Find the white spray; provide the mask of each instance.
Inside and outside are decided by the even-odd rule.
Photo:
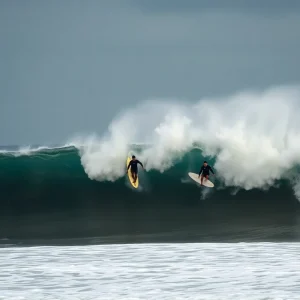
[[[113,181],[125,175],[125,160],[132,143],[138,142],[152,145],[140,153],[139,158],[145,162],[146,170],[155,169],[162,172],[171,167],[175,159],[179,158],[194,147],[202,147],[204,155],[214,156],[216,160],[215,166],[218,176],[226,186],[233,186],[246,189],[259,188],[264,188],[273,184],[275,180],[285,177],[292,168],[300,163],[300,86],[284,87],[271,88],[263,92],[245,92],[221,99],[203,99],[196,103],[172,101],[171,99],[147,101],[125,112],[111,123],[107,135],[101,138],[95,137],[81,140],[82,147],[80,147],[81,161],[85,171],[91,179]],[[300,195],[300,183],[294,181],[295,193]]]

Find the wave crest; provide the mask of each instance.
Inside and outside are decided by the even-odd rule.
[[[193,148],[200,148],[204,155],[215,158],[215,167],[219,179],[227,186],[232,186],[245,189],[262,188],[273,185],[275,180],[285,177],[294,176],[293,169],[300,161],[300,120],[297,115],[300,108],[300,88],[295,86],[271,88],[262,92],[252,91],[243,92],[228,97],[207,99],[203,99],[196,103],[168,100],[149,100],[125,111],[113,120],[106,135],[102,137],[84,138],[79,139],[84,146],[80,148],[81,162],[86,172],[91,179],[113,181],[125,175],[125,166],[124,159],[132,149],[130,145],[137,141],[149,145],[145,149],[135,152],[145,164],[146,170],[154,169],[163,172],[171,167],[176,161]],[[298,190],[298,180],[294,186]]]

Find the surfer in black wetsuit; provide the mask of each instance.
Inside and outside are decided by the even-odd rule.
[[[127,173],[129,169],[131,166],[131,173],[134,181],[132,182],[135,183],[137,179],[138,168],[137,164],[140,164],[144,170],[143,164],[138,160],[137,160],[135,156],[133,154],[132,159],[128,165],[127,171]]]
[[[201,186],[203,182],[203,180],[204,176],[207,180],[209,178],[209,174],[210,170],[214,175],[214,172],[210,166],[208,165],[206,161],[204,161],[203,165],[200,170],[199,173],[198,179],[199,178],[201,174]]]

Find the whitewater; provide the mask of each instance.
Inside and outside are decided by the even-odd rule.
[[[0,265],[2,273],[0,284],[0,299],[10,300],[25,299],[66,299],[103,299],[107,300],[116,299],[249,299],[273,299],[288,300],[299,299],[300,288],[299,255],[300,245],[291,243],[287,244],[270,243],[248,244],[212,244],[156,244],[61,247],[5,248],[0,249]]]
[[[296,197],[300,197],[300,183],[298,173],[294,171],[300,161],[300,120],[298,115],[300,106],[300,87],[274,87],[262,92],[254,91],[241,92],[229,97],[222,98],[202,99],[196,103],[155,100],[150,100],[135,107],[123,112],[113,120],[106,135],[101,138],[93,137],[76,141],[75,145],[84,145],[80,150],[82,164],[89,178],[99,180],[109,180],[113,181],[124,176],[124,158],[130,151],[129,142],[139,141],[152,146],[137,154],[140,160],[145,162],[146,170],[154,169],[163,172],[172,166],[174,161],[193,148],[200,148],[204,156],[217,158],[214,165],[218,175],[218,179],[226,185],[248,190],[255,188],[265,189],[273,185],[276,180],[284,178],[292,180]]]

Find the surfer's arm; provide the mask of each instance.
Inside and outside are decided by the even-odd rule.
[[[203,166],[202,166],[199,172],[199,176],[200,176],[203,170]]]
[[[214,174],[215,174],[212,168],[209,166],[210,171]]]
[[[138,160],[137,159],[137,163],[141,165],[142,167],[143,168],[144,168],[142,163]]]
[[[128,171],[132,163],[132,161],[130,161],[129,165],[128,163],[127,171]]]

